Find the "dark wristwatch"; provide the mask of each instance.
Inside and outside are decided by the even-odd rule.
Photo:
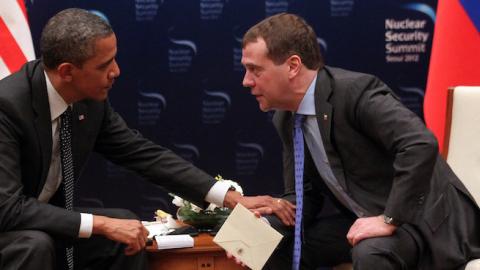
[[[401,223],[400,221],[386,215],[382,215],[383,217],[384,223],[387,224],[397,226],[397,227],[402,225],[402,221]]]

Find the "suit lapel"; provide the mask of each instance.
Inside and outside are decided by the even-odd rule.
[[[328,99],[332,92],[330,81],[327,76],[325,69],[321,69],[318,74],[315,89],[315,107],[318,124],[322,137],[323,145],[330,144],[331,123],[332,119],[332,104],[328,103]]]
[[[35,113],[34,123],[38,138],[39,148],[41,149],[42,157],[42,169],[41,178],[36,189],[37,195],[41,192],[47,176],[50,165],[52,152],[52,130],[51,117],[45,78],[42,62],[39,61],[31,63],[32,70],[29,65],[27,73],[31,74],[32,107]]]
[[[318,72],[315,93],[315,105],[317,120],[326,154],[330,164],[330,166],[339,184],[346,190],[346,185],[342,162],[338,154],[333,145],[331,133],[332,129],[332,123],[334,115],[332,104],[330,102],[331,95],[333,94],[333,90],[327,68],[324,68]]]
[[[292,136],[294,120],[293,115],[291,112],[285,111],[278,111],[279,116],[280,120],[278,121],[279,125],[279,129],[282,133],[281,135],[286,142],[286,144],[290,146],[293,145],[292,140],[293,142]]]
[[[283,157],[284,173],[284,185],[285,194],[294,194],[295,190],[294,172],[293,147],[293,121],[292,112],[286,111],[276,111],[273,120],[276,129],[283,143],[284,151]]]

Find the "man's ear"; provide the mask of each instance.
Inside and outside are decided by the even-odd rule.
[[[289,79],[291,79],[295,77],[300,71],[303,65],[301,59],[298,55],[292,55],[286,60],[289,70]]]
[[[62,63],[56,68],[60,78],[61,78],[62,81],[67,82],[71,82],[73,79],[73,74],[75,67],[73,64],[69,63]]]

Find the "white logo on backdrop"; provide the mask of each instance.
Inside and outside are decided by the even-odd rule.
[[[256,143],[250,143],[238,142],[237,147],[235,159],[236,171],[237,175],[253,175],[257,169],[259,164],[262,159],[264,155],[264,149],[260,144]]]
[[[422,13],[423,13],[429,17],[433,21],[431,22],[435,22],[436,18],[436,14],[434,9],[428,5],[423,3],[408,3],[410,4],[406,4],[402,5],[403,8],[416,11]]]
[[[178,73],[187,72],[191,66],[193,58],[197,53],[197,46],[192,40],[184,39],[179,39],[171,37],[169,39],[172,45],[168,51],[168,58],[169,68],[170,72],[174,73]],[[169,32],[173,32],[173,27],[169,29]]]
[[[195,43],[193,41],[189,40],[185,40],[170,38],[170,41],[175,44],[189,47],[194,53],[195,55],[197,52],[197,47]]]
[[[355,2],[354,0],[330,0],[330,13],[332,17],[347,17],[351,15],[353,11]]]
[[[202,104],[202,120],[204,124],[217,124],[221,123],[225,119],[228,109],[231,105],[231,98],[227,93],[219,91],[212,91],[204,90],[205,95]]]
[[[412,3],[408,4],[402,5],[403,8],[421,13],[428,17],[430,19],[414,19],[409,17],[401,19],[395,18],[385,18],[385,59],[387,63],[418,63],[423,55],[424,57],[427,52],[427,44],[430,39],[432,34],[428,25],[429,20],[433,24],[435,20],[435,13],[433,9],[427,5],[422,3]]]
[[[264,149],[263,148],[260,144],[256,143],[243,143],[239,142],[238,144],[239,146],[247,148],[256,150],[260,154],[260,158],[263,158],[264,153]]]
[[[163,0],[160,0],[160,3],[158,3],[158,0],[135,0],[135,17],[137,22],[149,21],[153,21],[157,15],[158,13],[159,6],[163,4]]]
[[[106,15],[102,12],[98,10],[89,10],[89,12],[98,16],[108,23],[110,24],[109,20]]]
[[[200,18],[203,20],[217,20],[222,15],[224,6],[223,0],[200,0]]]
[[[166,100],[164,96],[160,94],[155,92],[151,92],[139,91],[140,97],[138,104],[138,121],[139,125],[144,126],[152,126],[156,125],[162,111],[166,111],[167,104]]]
[[[242,52],[242,48],[243,34],[239,34],[240,28],[240,26],[236,26],[234,27],[233,28],[233,37],[234,41],[233,52],[233,71],[239,72],[243,72],[244,71],[244,67],[241,63]]]
[[[323,50],[323,52],[326,52],[328,48],[328,46],[326,40],[321,38],[317,37],[317,41],[319,45],[320,45]]]
[[[284,12],[287,12],[289,6],[288,1],[284,0],[266,0],[265,3],[265,13],[266,17],[269,17],[276,14]]]
[[[193,162],[199,158],[200,157],[200,153],[197,147],[192,144],[180,144],[174,143],[174,147],[175,147],[179,150],[175,152],[187,161]]]

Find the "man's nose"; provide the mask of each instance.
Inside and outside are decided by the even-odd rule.
[[[118,77],[119,77],[120,73],[120,69],[116,61],[114,59],[114,61],[113,65],[114,63],[113,69],[109,72],[108,77],[109,75],[109,79],[114,79]]]
[[[252,87],[254,84],[254,82],[249,75],[248,72],[246,72],[243,79],[242,83],[244,87]]]

